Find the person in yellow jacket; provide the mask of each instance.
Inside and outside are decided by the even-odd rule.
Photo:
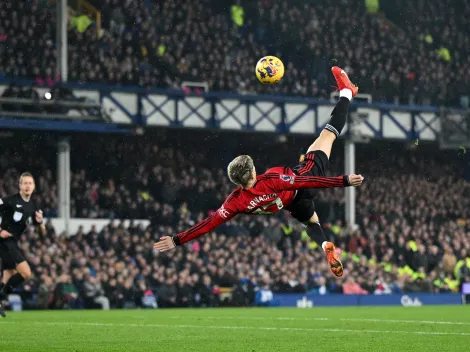
[[[286,242],[290,242],[289,243],[291,247],[295,245],[295,238],[294,228],[289,220],[288,222],[284,222],[280,225],[282,232],[282,237],[279,243],[279,247],[283,248],[286,246]]]
[[[449,49],[445,47],[440,47],[437,51],[438,56],[443,60],[447,62],[449,62],[451,59],[451,55]]]
[[[365,5],[368,12],[369,13],[375,13],[379,12],[380,6],[379,0],[365,0]]]
[[[467,255],[465,249],[462,249],[460,255],[462,259],[458,260],[456,264],[453,272],[454,276],[457,280],[460,280],[463,276],[467,276],[466,275],[462,275],[463,272],[467,272],[470,273],[470,255]]]
[[[231,14],[232,20],[235,24],[236,26],[241,27],[244,25],[244,10],[242,6],[240,6],[240,2],[238,0],[237,3],[231,6]]]
[[[458,292],[459,284],[459,280],[457,280],[453,279],[451,275],[447,275],[443,280],[446,285],[447,283],[447,285],[452,292]]]
[[[88,27],[92,24],[92,22],[88,16],[84,15],[82,15],[73,17],[72,16],[71,25],[74,27],[81,33],[85,32]]]

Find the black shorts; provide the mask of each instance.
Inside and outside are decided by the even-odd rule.
[[[8,239],[4,240],[0,240],[0,252],[1,266],[3,270],[15,269],[17,265],[25,260],[24,256],[15,239]]]
[[[314,199],[318,193],[318,189],[299,189],[292,203],[288,205],[285,209],[289,211],[294,218],[304,223],[308,221],[313,215],[315,211]],[[326,176],[326,172],[329,167],[329,160],[326,154],[320,150],[312,151],[307,153],[303,162],[292,168],[292,169],[296,175],[317,176]]]

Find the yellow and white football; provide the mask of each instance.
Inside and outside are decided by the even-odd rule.
[[[278,58],[274,56],[265,56],[259,60],[256,66],[256,75],[259,81],[264,84],[275,84],[279,82],[283,78],[285,70],[283,62]]]

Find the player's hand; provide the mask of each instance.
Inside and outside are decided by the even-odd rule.
[[[42,211],[36,211],[35,213],[35,217],[36,221],[38,224],[42,224],[43,220],[43,215]]]
[[[160,252],[162,252],[175,248],[175,244],[171,236],[162,236],[158,242],[154,243],[154,249]]]
[[[4,239],[12,237],[12,234],[5,230],[1,229],[0,232],[0,238]]]
[[[348,182],[350,186],[357,187],[361,185],[364,179],[365,178],[361,175],[357,175],[353,174],[348,176]]]

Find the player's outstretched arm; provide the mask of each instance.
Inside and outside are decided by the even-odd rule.
[[[348,180],[349,186],[356,187],[361,186],[364,179],[365,178],[361,175],[351,174],[352,175],[348,175]]]
[[[295,190],[307,188],[323,188],[346,187],[352,186],[357,187],[361,185],[364,179],[362,175],[345,175],[334,177],[309,176],[289,175],[281,175],[277,178],[272,178],[275,187],[281,190]]]
[[[179,245],[186,243],[202,236],[234,217],[237,213],[236,211],[230,210],[222,206],[219,210],[186,231],[174,236],[162,236],[158,242],[154,243],[154,249],[160,252],[163,252],[174,248]]]

